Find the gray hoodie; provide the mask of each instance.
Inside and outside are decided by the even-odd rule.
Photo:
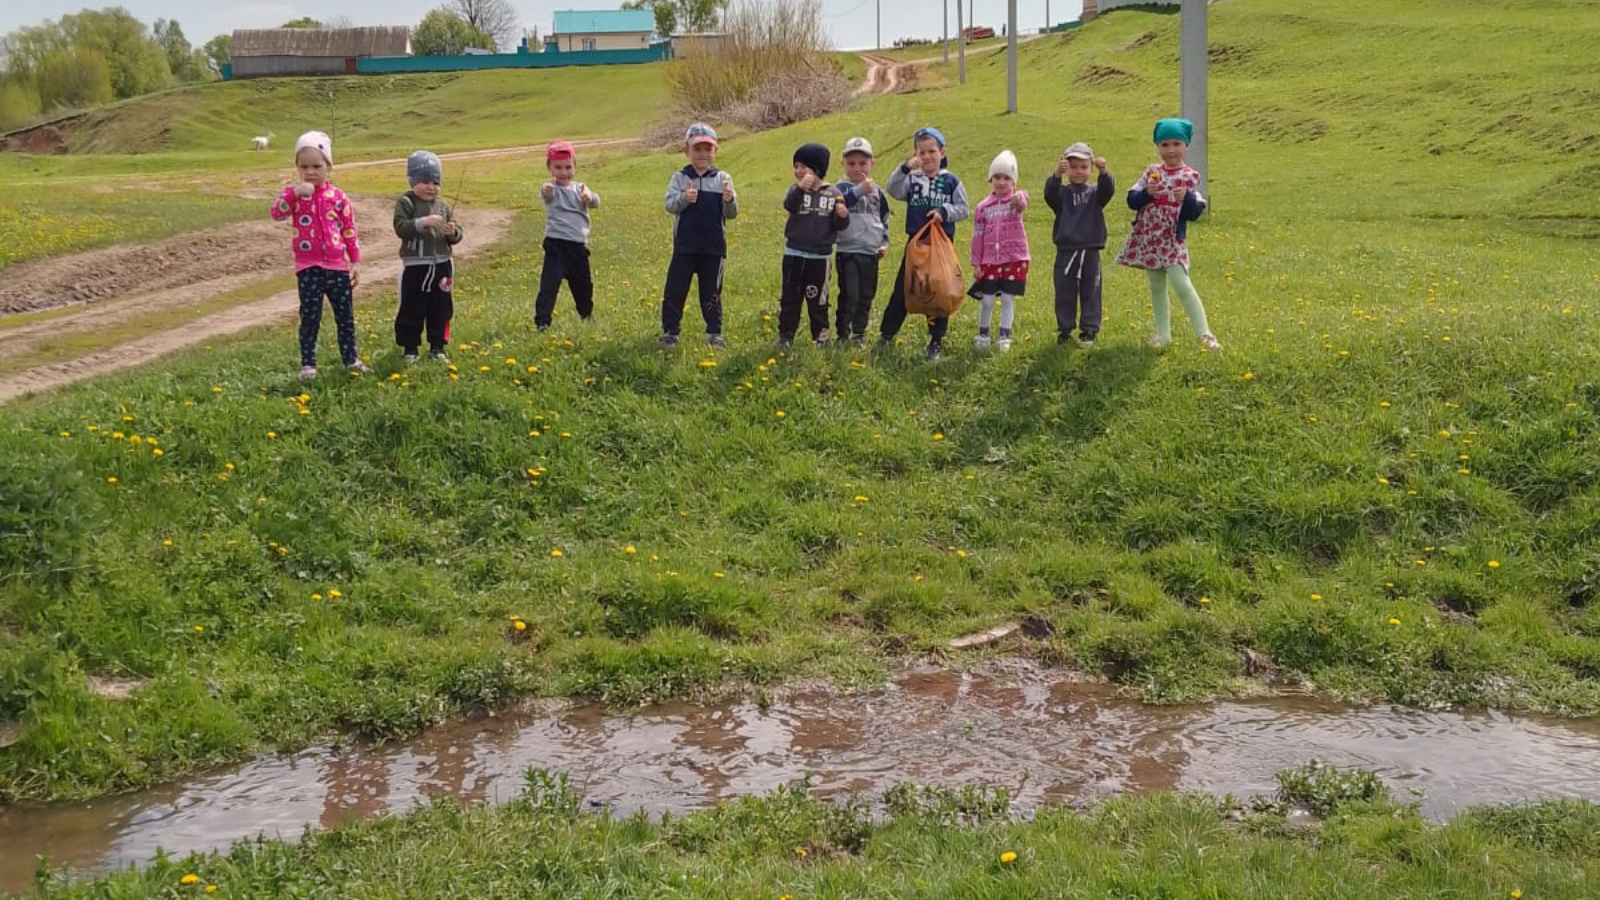
[[[600,206],[600,196],[591,189],[589,205],[585,204],[581,195],[584,185],[575,181],[566,186],[552,184],[554,188],[551,198],[544,200],[546,208],[546,220],[545,237],[586,244],[591,228],[589,209]]]

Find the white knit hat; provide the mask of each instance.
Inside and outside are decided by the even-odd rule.
[[[994,158],[989,168],[988,177],[991,181],[996,175],[1008,175],[1014,182],[1018,181],[1018,166],[1016,158],[1011,150],[1003,150]]]
[[[319,131],[308,131],[298,138],[295,145],[295,158],[304,149],[315,149],[323,156],[327,164],[331,167],[333,163],[332,156],[331,140],[327,134]]]

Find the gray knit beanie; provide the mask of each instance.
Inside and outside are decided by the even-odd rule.
[[[419,150],[412,153],[407,159],[407,174],[409,184],[414,185],[422,183],[442,183],[442,164],[440,158],[434,153],[424,150]]]

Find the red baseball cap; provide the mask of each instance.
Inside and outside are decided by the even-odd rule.
[[[549,144],[547,148],[547,161],[568,160],[576,158],[573,146],[570,142],[564,141],[556,141]]]

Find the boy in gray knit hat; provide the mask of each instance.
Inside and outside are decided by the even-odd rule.
[[[406,363],[416,363],[425,326],[430,358],[448,363],[445,348],[449,341],[453,309],[453,272],[452,247],[462,239],[463,232],[447,204],[440,198],[443,166],[437,154],[419,149],[407,159],[407,177],[412,189],[397,199],[394,212],[394,229],[401,242],[400,251],[403,267],[399,292],[399,306],[394,325],[396,342],[404,351]]]
[[[542,246],[545,254],[535,306],[535,324],[538,331],[547,331],[551,325],[556,298],[563,280],[569,284],[580,319],[587,321],[592,316],[594,288],[587,243],[591,227],[590,209],[600,206],[600,197],[586,185],[575,180],[575,150],[569,141],[554,141],[547,146],[547,169],[551,178],[541,186],[541,197],[546,207],[546,227]]]

